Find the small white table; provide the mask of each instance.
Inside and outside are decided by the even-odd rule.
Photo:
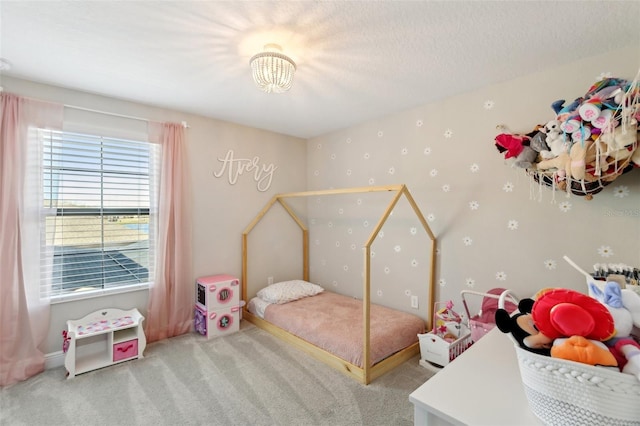
[[[522,384],[516,355],[512,340],[506,335],[495,328],[412,393],[409,398],[414,405],[414,422],[415,426],[452,425],[529,426],[544,424],[530,411]]]

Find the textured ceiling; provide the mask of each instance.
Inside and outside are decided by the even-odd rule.
[[[183,111],[305,138],[312,137],[429,102],[622,47],[638,45],[640,58],[640,1],[372,1],[366,2],[316,1],[21,1],[1,0],[0,5],[0,57],[9,61],[12,68],[3,74]],[[277,43],[299,64],[292,89],[284,94],[267,94],[258,90],[251,80],[249,58],[267,43]]]

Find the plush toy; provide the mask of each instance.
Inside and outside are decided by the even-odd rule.
[[[549,149],[545,141],[546,136],[545,133],[538,129],[536,129],[526,135],[529,140],[528,145],[524,145],[523,152],[514,163],[515,166],[527,169],[532,168],[535,163],[538,159],[538,155],[543,151],[548,151]],[[542,126],[538,127],[542,129]]]
[[[622,113],[628,116],[623,120],[624,124],[621,123],[613,129],[607,128],[607,131],[603,131],[600,137],[602,142],[606,143],[610,150],[613,151],[620,150],[638,141],[638,123],[633,115],[631,110],[623,110]]]
[[[539,333],[534,324],[531,314],[531,310],[535,302],[532,298],[527,298],[520,301],[518,305],[518,310],[512,315],[504,309],[500,308],[495,312],[495,320],[497,328],[504,333],[510,333],[519,346],[528,351],[542,355],[549,356],[550,354],[551,342],[544,338],[539,341]]]
[[[517,158],[523,151],[524,147],[524,138],[520,136],[504,133],[502,133],[495,137],[495,145],[499,152],[504,154],[505,159]]]
[[[630,158],[631,162],[637,167],[640,167],[640,139],[636,145],[637,145]]]
[[[570,151],[570,174],[573,179],[582,180],[586,178],[587,152],[595,152],[594,142],[591,139],[582,143],[578,142],[573,144]]]
[[[539,138],[543,136],[536,136],[533,138],[528,135],[501,134],[495,137],[495,145],[499,152],[504,154],[504,159],[513,161],[513,166],[524,168],[529,168],[537,160],[538,154],[541,149],[545,149],[545,145],[541,145]],[[536,131],[531,133],[540,133]],[[530,143],[533,142],[533,147]]]
[[[601,286],[592,281],[589,284],[589,295],[604,305],[608,310],[613,318],[615,326],[615,337],[622,338],[631,336],[634,326],[640,327],[640,296],[632,290],[625,289],[621,289],[619,284],[614,281],[608,281]]]
[[[554,340],[551,350],[551,357],[558,358],[578,362],[595,366],[599,366],[618,367],[618,363],[615,357],[609,350],[606,345],[601,342],[587,339],[581,336],[572,336],[567,338],[559,338]]]
[[[536,164],[536,168],[539,170],[547,170],[555,168],[566,177],[571,175],[571,158],[569,152],[563,152],[558,155],[552,158],[547,159],[543,160]]]
[[[558,338],[564,337],[579,336],[594,340],[603,341],[610,339],[614,334],[615,328],[613,317],[606,307],[593,298],[584,294],[570,289],[558,288],[543,292],[535,302],[531,312],[534,323],[540,334],[546,337],[549,343]]]
[[[568,141],[565,140],[565,136],[562,131],[561,126],[561,122],[557,120],[551,120],[545,124],[544,129],[546,136],[545,141],[550,150],[545,150],[540,153],[543,158],[547,159],[556,157],[562,153],[568,151]]]
[[[576,110],[583,100],[583,98],[579,97],[581,98],[576,98],[573,102],[565,106],[565,100],[563,99],[555,101],[551,105],[556,115],[556,119],[562,122],[566,121],[567,117],[574,114]]]
[[[632,339],[620,339],[614,347],[616,351],[624,356],[624,364],[621,365],[621,372],[634,375],[640,380],[640,345]]]
[[[604,304],[611,313],[615,323],[616,337],[629,337],[633,329],[633,319],[630,311],[625,308],[622,301],[622,292],[618,283],[613,281],[607,281],[602,290],[594,282],[589,283],[589,294],[597,300]]]

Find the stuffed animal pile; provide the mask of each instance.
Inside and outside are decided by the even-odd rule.
[[[624,289],[615,281],[594,281],[590,287],[589,295],[565,288],[544,289],[539,292],[534,299],[528,298],[520,301],[516,313],[510,315],[505,309],[498,309],[495,315],[497,327],[504,333],[510,333],[522,349],[542,355],[588,364],[593,366],[613,369],[636,376],[640,381],[640,345],[638,341],[640,329],[640,294],[630,289]]]
[[[589,199],[622,174],[640,167],[640,136],[638,124],[640,117],[640,82],[636,80],[632,82],[617,78],[606,78],[593,84],[585,94],[565,106],[565,100],[554,101],[551,106],[556,115],[545,124],[536,126],[531,132],[524,134],[500,133],[495,139],[495,145],[498,151],[516,167],[524,168],[536,181]]]

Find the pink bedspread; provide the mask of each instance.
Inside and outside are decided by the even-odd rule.
[[[363,320],[362,301],[353,298],[326,291],[320,294],[280,305],[272,304],[267,307],[265,313],[265,320],[359,367],[363,367]],[[371,304],[370,315],[370,340],[372,365],[418,341],[417,334],[425,332],[425,322],[417,316],[377,305]]]

